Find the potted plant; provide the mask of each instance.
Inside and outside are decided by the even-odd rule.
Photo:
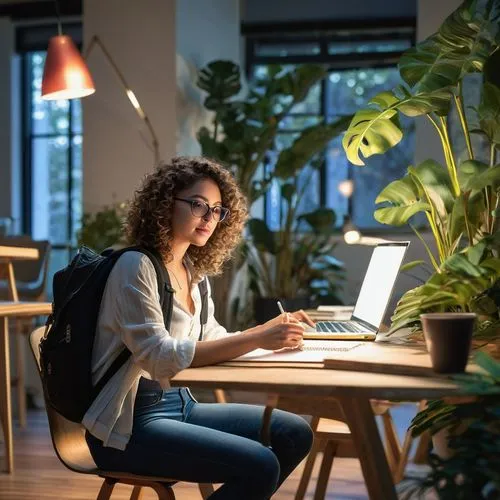
[[[462,432],[452,432],[449,442],[449,455],[445,458],[432,453],[429,460],[430,472],[428,476],[422,479],[409,479],[402,482],[399,488],[399,498],[427,498],[425,494],[432,490],[443,500],[471,499],[500,499],[500,364],[483,352],[478,352],[475,357],[475,362],[482,368],[482,372],[454,377],[472,397],[462,398],[449,398],[430,402],[427,408],[415,417],[410,426],[413,436],[418,436],[425,432],[429,432],[433,435],[445,429],[458,429]]]
[[[243,96],[240,66],[230,61],[213,61],[199,72],[198,86],[207,93],[203,106],[213,112],[213,124],[212,128],[203,127],[199,130],[198,137],[203,154],[220,161],[232,172],[248,199],[250,205],[266,193],[275,176],[285,180],[296,176],[307,163],[324,148],[329,141],[346,128],[347,119],[331,124],[320,122],[304,130],[292,146],[280,152],[281,162],[271,171],[263,172],[263,166],[277,149],[277,138],[284,120],[292,113],[294,107],[305,99],[312,88],[326,76],[326,69],[317,65],[305,65],[292,69],[275,66],[270,66],[266,75],[249,83]],[[226,267],[222,276],[216,278],[215,295],[216,310],[226,325],[233,326],[239,301],[239,293],[234,301],[230,301],[231,289],[237,272],[245,261],[245,251],[236,256],[234,262]],[[284,250],[297,221],[293,217],[289,218],[285,239],[279,247]],[[290,199],[297,195],[291,192],[292,186],[290,182],[282,189],[282,194]],[[253,278],[263,269],[255,264]],[[255,290],[260,289],[254,280],[252,285]],[[283,266],[288,257],[281,260]]]
[[[330,125],[330,129],[325,136],[324,143],[314,138],[315,147],[308,145],[309,137],[307,133],[302,134],[290,147],[279,152],[274,170],[275,181],[280,183],[281,210],[279,216],[279,224],[276,230],[271,230],[265,220],[257,218],[250,219],[248,226],[250,237],[247,248],[247,261],[250,273],[250,286],[255,298],[255,318],[257,322],[264,322],[278,314],[277,300],[281,301],[287,310],[294,310],[311,307],[321,303],[340,304],[341,300],[338,294],[343,276],[343,265],[332,254],[337,243],[332,242],[332,236],[336,231],[336,214],[332,209],[320,208],[310,212],[300,212],[308,186],[315,169],[319,168],[321,164],[319,151],[326,147],[326,141],[331,140],[333,132],[340,134],[346,127],[351,117],[345,117]],[[311,167],[307,172],[302,169],[307,164]]]
[[[411,117],[424,117],[431,122],[442,143],[445,166],[434,159],[428,159],[416,166],[409,166],[404,177],[391,183],[377,196],[376,203],[384,204],[375,211],[375,218],[381,223],[399,226],[406,224],[418,213],[424,214],[434,238],[435,249],[425,246],[434,272],[423,285],[406,293],[399,302],[392,320],[392,330],[407,326],[420,328],[419,316],[422,312],[443,311],[469,311],[478,313],[477,331],[487,332],[490,337],[500,336],[499,307],[499,282],[500,272],[498,226],[500,187],[500,166],[497,162],[497,152],[500,146],[500,91],[499,2],[467,0],[444,21],[439,31],[403,54],[399,63],[399,70],[404,84],[393,90],[380,93],[370,101],[371,107],[356,113],[343,139],[343,146],[349,160],[356,165],[364,165],[362,157],[384,153],[399,143],[404,134],[399,121],[399,113]],[[463,92],[464,80],[472,73],[482,73],[483,80],[480,103],[468,117]],[[466,147],[466,155],[463,159],[452,146],[449,131],[449,121],[452,112],[456,112]],[[472,133],[481,134],[488,146],[488,161],[480,161],[471,138]],[[412,227],[424,245],[424,240],[418,231]],[[421,264],[417,261],[407,267]]]

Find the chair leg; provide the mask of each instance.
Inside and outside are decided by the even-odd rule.
[[[158,483],[154,483],[150,485],[153,490],[157,493],[158,497],[159,500],[176,500],[175,495],[171,487],[159,482]]]
[[[324,500],[328,486],[328,482],[330,475],[333,462],[335,456],[338,448],[338,442],[332,440],[328,440],[324,452],[315,492],[314,496],[314,500]]]
[[[214,489],[213,484],[209,483],[199,483],[199,489],[203,500],[204,500],[208,499],[210,495],[214,493]]]
[[[318,452],[322,451],[325,447],[325,442],[323,439],[315,438],[313,445],[307,457],[298,487],[295,496],[295,500],[303,500],[307,491],[307,487],[310,481],[311,476],[314,465]]]
[[[385,436],[385,442],[386,454],[390,470],[393,475],[394,476],[401,459],[401,448],[393,420],[388,410],[382,414],[382,418]]]
[[[130,500],[140,500],[142,496],[142,493],[143,491],[141,486],[134,486],[130,498]]]
[[[109,500],[113,491],[116,481],[112,479],[108,478],[105,478],[102,485],[101,486],[99,493],[96,500]]]
[[[15,344],[16,348],[16,387],[19,424],[21,428],[25,428],[27,419],[26,416],[26,403],[25,380],[25,350],[26,338],[24,334],[25,330],[25,323],[21,320],[16,320],[16,340]]]
[[[407,430],[404,441],[401,453],[399,462],[395,471],[393,474],[394,482],[396,484],[400,482],[404,477],[404,472],[408,461],[412,443],[413,443],[413,438],[410,430]]]

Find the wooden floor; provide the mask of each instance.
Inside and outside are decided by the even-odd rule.
[[[43,410],[29,412],[28,425],[23,431],[15,425],[14,443],[15,447],[15,472],[10,475],[0,472],[0,500],[40,500],[51,499],[64,500],[69,499],[87,500],[96,498],[101,482],[97,477],[74,473],[64,468],[55,455],[51,444],[46,416]],[[368,499],[358,460],[351,458],[336,458],[329,484],[327,500],[363,500]],[[302,471],[302,463],[272,498],[278,500],[293,499]],[[186,483],[180,483],[173,487],[178,500],[201,500],[197,486]],[[125,486],[117,486],[111,500],[124,500],[129,498],[131,489]],[[319,469],[320,456],[318,458],[306,499],[313,499],[313,490]],[[147,491],[142,500],[151,500],[157,498],[153,492]],[[4,465],[3,444],[0,444],[0,467]]]

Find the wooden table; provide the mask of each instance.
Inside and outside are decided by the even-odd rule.
[[[297,413],[329,418],[338,418],[338,403],[340,403],[349,428],[358,454],[369,495],[371,500],[396,500],[396,495],[389,468],[370,403],[370,399],[379,399],[415,401],[453,395],[460,395],[460,388],[453,382],[444,378],[416,377],[326,369],[319,364],[317,368],[290,365],[286,367],[273,367],[253,366],[249,362],[247,366],[230,366],[222,364],[214,366],[186,369],[177,374],[171,381],[173,386],[186,386],[198,388],[252,391],[269,393],[274,396],[274,405],[280,396],[293,397],[297,402]]]
[[[13,265],[13,260],[35,260],[39,258],[39,252],[37,248],[32,248],[9,246],[0,246],[0,270],[5,271],[11,294],[11,299],[14,301],[19,301],[18,297]]]
[[[9,474],[13,469],[13,445],[12,422],[10,386],[10,359],[9,348],[8,319],[12,317],[26,317],[42,315],[49,315],[52,311],[52,307],[51,303],[45,302],[12,302],[0,301],[0,414],[5,443],[5,447],[6,465],[5,469]]]

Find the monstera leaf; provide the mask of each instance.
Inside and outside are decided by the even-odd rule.
[[[398,118],[398,111],[408,116],[417,116],[433,112],[441,115],[448,112],[451,96],[449,89],[444,89],[424,95],[411,95],[404,88],[400,87],[396,90],[383,92],[374,97],[369,103],[374,105],[377,109],[362,109],[355,114],[343,139],[342,144],[350,162],[356,165],[365,165],[360,157],[360,153],[366,158],[376,154],[382,154],[399,143],[404,136]]]
[[[499,10],[495,2],[488,2],[484,11],[477,10],[477,0],[467,0],[445,20],[437,33],[404,53],[399,62],[399,70],[404,81],[418,93],[422,92],[426,93],[431,92],[450,86],[456,86],[459,81],[465,74],[482,71],[484,65],[497,46],[495,39],[498,32]]]
[[[279,178],[286,179],[293,176],[301,169],[310,162],[311,159],[326,148],[329,142],[346,130],[352,118],[352,115],[341,118],[335,122],[328,124],[322,123],[306,128],[290,147],[281,151],[275,166],[274,175]]]
[[[230,61],[222,60],[210,62],[204,69],[200,70],[197,86],[208,93],[204,104],[207,109],[211,110],[215,110],[230,98],[238,94],[241,89],[240,76],[240,69],[238,65]]]
[[[381,223],[399,226],[407,223],[410,218],[418,212],[436,210],[444,220],[447,216],[447,212],[452,208],[454,201],[446,171],[440,164],[432,160],[426,160],[414,168],[410,166],[408,170],[409,174],[399,180],[394,181],[384,188],[376,199],[375,204],[387,202],[391,205],[377,209],[374,215],[375,219]]]
[[[380,203],[389,202],[390,206],[379,208],[375,211],[374,216],[377,221],[384,224],[399,226],[406,224],[410,218],[419,212],[430,210],[430,204],[420,200],[417,187],[409,175],[392,182],[382,190],[382,192],[376,197],[375,203]]]

